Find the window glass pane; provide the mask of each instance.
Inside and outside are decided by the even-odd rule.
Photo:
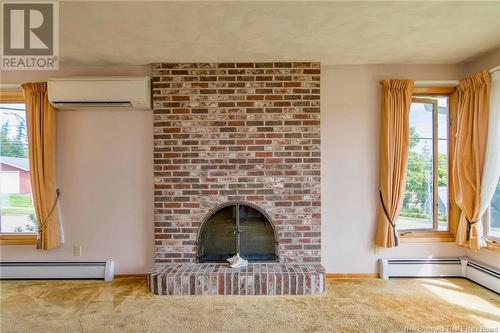
[[[410,144],[405,195],[400,216],[397,223],[399,229],[433,229],[433,223],[433,139],[433,123],[432,104],[416,103],[411,103],[410,114]]]
[[[488,236],[496,238],[500,238],[500,179],[499,181],[496,190],[492,199],[490,211],[489,227]]]
[[[0,232],[36,232],[37,226],[31,192],[28,151],[25,104],[0,104],[0,190],[0,208],[1,212],[0,223]]]
[[[444,231],[448,230],[448,212],[449,206],[448,187],[449,183],[448,182],[449,175],[448,168],[449,164],[448,157],[448,126],[449,122],[448,117],[448,98],[437,98],[438,102],[438,170],[438,231]]]
[[[446,97],[436,97],[433,99],[437,99],[438,103],[438,138],[447,140],[448,138],[448,123],[449,125],[448,116],[448,98]]]

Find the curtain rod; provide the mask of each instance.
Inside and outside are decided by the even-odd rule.
[[[459,82],[458,80],[445,80],[447,81],[441,80],[418,80],[416,81],[415,82],[414,87],[425,87],[429,88],[440,87],[454,87],[458,86]]]
[[[18,91],[22,90],[21,85],[22,84],[0,84],[0,89],[6,91]]]
[[[415,81],[415,87],[430,87],[428,88],[437,87],[454,87],[458,86],[459,82],[458,80],[419,80]],[[500,65],[490,69],[488,72],[491,73],[495,72],[500,70]]]

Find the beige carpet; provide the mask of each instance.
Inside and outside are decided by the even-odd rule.
[[[437,328],[464,328],[477,327],[498,328],[500,324],[500,296],[469,281],[461,279],[396,279],[385,281],[378,279],[345,279],[328,281],[328,291],[320,296],[283,296],[279,297],[263,296],[156,296],[148,293],[144,279],[122,278],[110,283],[98,281],[0,281],[1,319],[0,332],[234,332],[405,332],[406,328],[415,329],[432,327]]]

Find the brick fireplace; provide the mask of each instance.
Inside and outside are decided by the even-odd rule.
[[[320,202],[320,64],[307,62],[264,63],[162,63],[153,65],[154,137],[155,270],[150,275],[149,280],[151,291],[160,294],[311,294],[322,292],[324,286],[324,271],[321,265]],[[242,269],[231,269],[222,263],[200,263],[200,231],[209,216],[222,207],[234,204],[247,203],[267,217],[275,234],[276,258],[270,262],[255,262]]]

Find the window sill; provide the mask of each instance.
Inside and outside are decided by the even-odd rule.
[[[455,242],[455,238],[453,234],[449,232],[439,231],[408,231],[400,233],[400,241],[403,243],[434,243],[451,242]]]
[[[27,233],[23,234],[15,233],[4,233],[0,234],[0,245],[35,245],[37,240],[37,234],[35,233]]]
[[[487,245],[486,249],[496,252],[499,252],[500,254],[500,241],[492,240],[487,239]]]

